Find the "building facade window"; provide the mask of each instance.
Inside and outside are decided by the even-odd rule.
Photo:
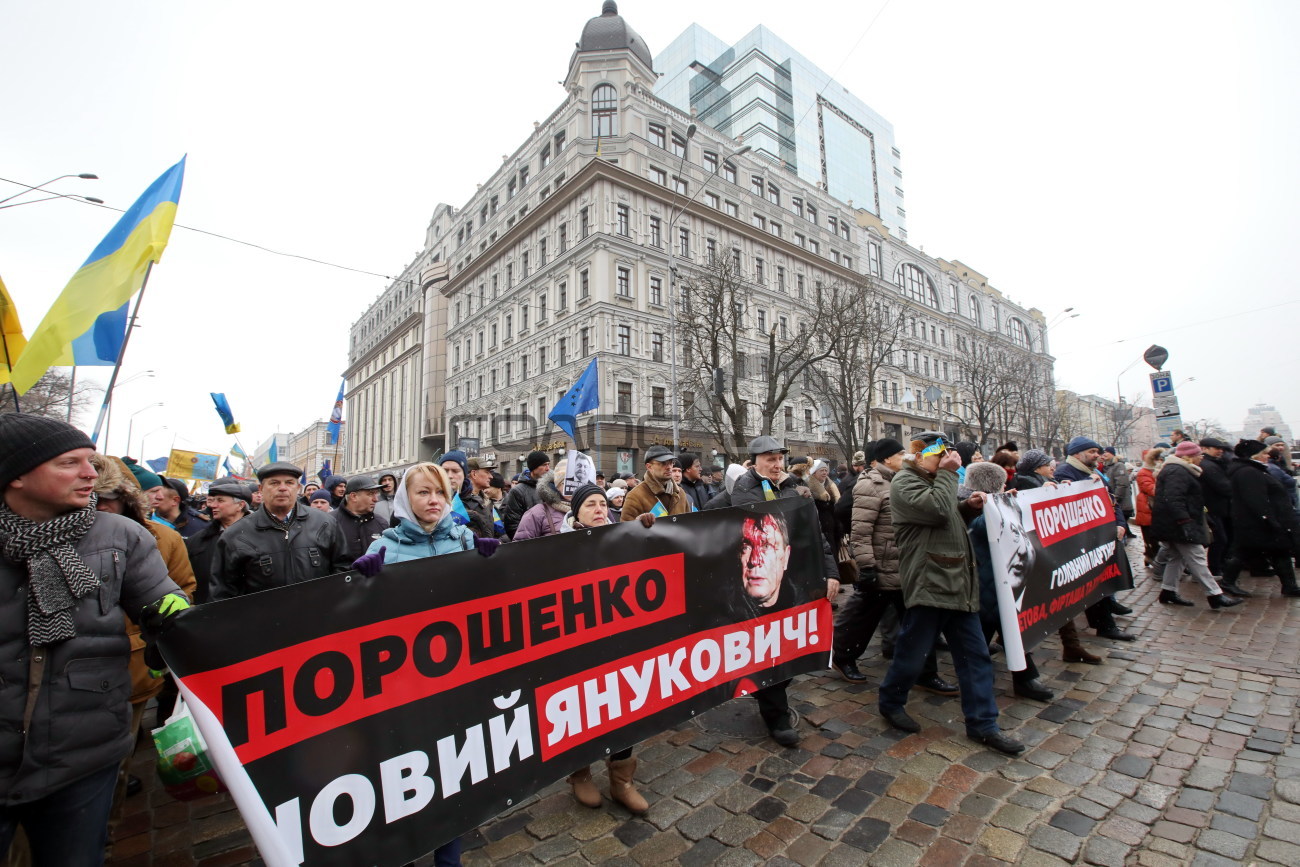
[[[630,211],[628,206],[623,204],[619,204],[616,211],[617,225],[617,231],[619,235],[626,237],[630,235]]]
[[[663,362],[663,334],[658,332],[652,333],[651,346],[652,360],[658,362]]]
[[[618,267],[616,274],[616,289],[618,297],[631,298],[630,273],[630,269],[625,267]]]
[[[632,383],[619,381],[617,385],[616,412],[625,415],[630,415],[632,412]]]
[[[895,281],[906,297],[930,307],[938,309],[939,305],[937,293],[927,274],[915,265],[910,263],[901,263],[895,274]]]
[[[663,125],[657,124],[648,124],[649,139],[652,144],[662,149],[666,149],[667,145],[666,129]]]
[[[617,351],[619,355],[626,356],[630,356],[631,332],[630,326],[624,325],[619,325],[617,333]]]
[[[592,137],[614,136],[618,134],[617,111],[617,90],[611,85],[606,83],[597,86],[592,93]]]
[[[649,220],[650,236],[650,245],[656,248],[662,248],[662,222],[660,218],[652,216]]]
[[[652,390],[651,416],[662,417],[666,416],[666,399],[665,388],[656,385]]]
[[[663,302],[662,295],[662,278],[653,275],[649,280],[649,303],[658,306],[662,306]]]

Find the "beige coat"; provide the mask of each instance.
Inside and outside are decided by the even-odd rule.
[[[878,464],[860,475],[852,491],[853,500],[850,545],[859,569],[877,569],[880,588],[886,590],[901,590],[899,574],[899,550],[896,544],[890,501],[890,483],[895,473],[886,466]]]

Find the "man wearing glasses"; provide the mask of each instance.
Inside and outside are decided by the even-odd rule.
[[[965,500],[958,502],[956,471],[962,460],[938,431],[923,431],[912,438],[909,457],[891,482],[890,495],[897,542],[900,552],[900,578],[906,611],[897,639],[894,658],[879,691],[879,711],[891,726],[907,732],[920,732],[921,726],[904,710],[908,695],[921,672],[926,654],[940,633],[947,639],[958,680],[968,737],[1003,753],[1018,754],[1026,747],[998,729],[998,709],[994,699],[992,665],[979,616],[979,589],[974,557],[965,525],[981,513],[985,496],[978,491]]]

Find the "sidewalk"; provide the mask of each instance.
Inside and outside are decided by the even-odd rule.
[[[1002,725],[1032,747],[1014,760],[965,740],[958,701],[915,691],[908,710],[925,728],[911,737],[887,729],[875,711],[875,689],[887,666],[874,645],[860,666],[874,682],[855,686],[831,676],[802,677],[791,686],[791,700],[803,715],[801,747],[785,750],[766,738],[751,701],[734,701],[639,746],[637,779],[652,808],[640,819],[609,802],[595,811],[575,805],[564,783],[555,784],[467,837],[464,864],[900,865],[1085,864],[1157,867],[1300,864],[1300,722],[1300,604],[1281,597],[1276,579],[1242,579],[1258,595],[1230,611],[1212,612],[1191,586],[1195,609],[1157,605],[1158,584],[1140,577],[1140,586],[1123,597],[1136,611],[1120,621],[1140,639],[1130,644],[1088,639],[1092,650],[1107,657],[1104,665],[1063,664],[1054,637],[1036,652],[1044,681],[1061,696],[1050,705],[1014,698],[1006,671],[997,674]],[[232,803],[223,795],[184,805],[170,800],[158,787],[147,747],[134,760],[146,790],[129,801],[110,864],[120,867],[221,867],[260,862]],[[940,654],[941,673],[952,674],[945,654]]]

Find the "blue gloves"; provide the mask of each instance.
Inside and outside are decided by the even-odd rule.
[[[475,537],[474,542],[475,548],[480,555],[484,557],[489,557],[497,551],[502,544],[499,539],[487,537]]]
[[[377,552],[365,554],[355,560],[351,567],[366,577],[375,577],[383,569],[386,546],[381,546]]]

